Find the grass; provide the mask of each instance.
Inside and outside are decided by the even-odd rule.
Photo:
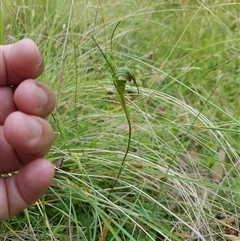
[[[231,0],[193,1],[188,0],[170,1],[140,1],[135,0],[109,1],[90,0],[86,1],[52,1],[48,0],[36,1],[20,0],[12,1],[2,0],[2,41],[5,45],[26,37],[32,38],[42,51],[46,65],[45,72],[39,79],[54,88],[58,101],[57,108],[49,118],[55,133],[55,142],[47,158],[55,163],[63,155],[64,163],[61,169],[57,170],[53,184],[44,197],[35,205],[9,220],[1,223],[0,230],[0,240],[140,240],[232,240],[239,235],[232,230],[238,229],[237,215],[240,209],[239,169],[240,153],[239,143],[240,137],[240,87],[239,76],[240,24],[239,20],[240,4]],[[93,40],[92,35],[106,54],[110,54],[111,36],[115,25],[122,20],[113,38],[113,52],[117,66],[126,66],[135,74],[140,90],[139,95],[134,84],[127,84],[126,98],[132,121],[132,138],[130,150],[125,167],[110,198],[107,198],[116,177],[127,146],[128,128],[125,116],[114,90],[109,67]],[[214,216],[218,212],[231,219],[235,218],[236,223],[218,220]],[[227,230],[226,225],[231,225],[232,237]]]

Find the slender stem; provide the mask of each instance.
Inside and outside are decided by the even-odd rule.
[[[124,156],[122,160],[121,165],[120,167],[114,183],[112,186],[108,196],[107,199],[109,199],[120,177],[123,170],[124,170],[126,159],[130,149],[131,139],[132,131],[132,127],[130,117],[130,115],[127,109],[127,108],[124,95],[122,94],[123,95],[119,95],[120,102],[125,114],[128,124],[128,137],[127,148],[125,152]]]

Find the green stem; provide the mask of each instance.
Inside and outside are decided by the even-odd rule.
[[[131,139],[132,131],[132,127],[130,119],[130,115],[127,108],[125,101],[124,94],[120,95],[118,91],[119,97],[120,102],[125,114],[128,124],[128,137],[127,148],[126,150],[123,158],[117,175],[114,183],[111,188],[111,189],[107,198],[108,199],[110,198],[113,191],[120,177],[123,170],[124,170],[126,159],[130,149]]]

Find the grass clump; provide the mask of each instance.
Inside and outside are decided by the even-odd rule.
[[[229,0],[221,1],[192,1],[188,0],[174,1],[102,1],[29,1],[25,0],[7,1],[2,0],[2,37],[4,45],[26,37],[32,38],[42,50],[47,69],[39,79],[55,90],[58,101],[57,108],[49,119],[55,131],[55,143],[47,157],[55,163],[62,155],[64,159],[63,168],[57,170],[53,185],[44,197],[35,205],[8,221],[2,222],[0,229],[0,237],[4,240],[97,240],[227,240],[238,236],[238,225],[239,201],[240,197],[239,184],[240,85],[239,80],[239,19],[240,5]],[[125,167],[110,197],[109,193],[118,173],[127,146],[128,126],[124,112],[116,96],[109,66],[93,40],[92,35],[107,56],[113,53],[117,66],[126,66],[135,74],[139,88],[139,95],[134,85],[127,83],[125,96],[128,108],[131,115],[132,129],[131,146],[126,160]],[[235,221],[227,223],[226,219],[219,220],[213,216],[217,213]],[[116,24],[121,21],[113,38],[111,44],[111,37]],[[226,230],[228,225],[231,229],[231,234]]]

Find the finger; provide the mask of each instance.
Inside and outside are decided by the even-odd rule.
[[[3,86],[5,87],[0,87],[0,112],[1,110],[0,119],[0,125],[3,125],[7,116],[11,113],[16,110],[16,107],[13,100],[13,92],[11,87]]]
[[[32,40],[28,39],[24,39],[16,43],[9,45],[1,46],[0,51],[0,85],[18,85],[22,81],[26,79],[30,78],[34,79],[41,75],[44,69],[43,59],[36,45]]]
[[[44,157],[51,147],[53,140],[53,132],[51,127],[49,123],[45,120],[41,118],[35,116],[27,115],[21,112],[14,112],[8,116],[3,127],[4,131],[4,135],[6,140],[15,150],[17,154],[22,165],[26,165],[29,162],[37,158]]]
[[[23,167],[19,160],[17,155],[12,146],[10,146],[8,142],[5,139],[4,133],[3,130],[3,126],[0,126],[0,143],[1,141],[0,148],[0,174],[4,174],[16,171]]]
[[[47,117],[53,110],[55,106],[56,102],[55,96],[53,91],[46,85],[40,82],[33,80],[28,79],[28,80],[23,81],[16,89],[14,93],[14,100],[17,107],[19,111],[23,112],[30,115],[36,115],[43,118]]]
[[[7,178],[0,178],[0,188],[1,192],[0,199],[0,221],[8,219],[19,212],[33,204],[43,195],[51,184],[54,174],[54,166],[49,162],[43,159],[37,159],[26,166],[17,174]]]

